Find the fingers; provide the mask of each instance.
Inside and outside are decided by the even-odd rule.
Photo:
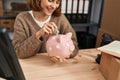
[[[54,33],[54,32],[57,27],[55,23],[53,22],[48,22],[50,23],[46,23],[43,27],[43,29],[46,34],[50,34]]]
[[[50,24],[54,26],[54,30],[55,28],[56,30],[57,26],[54,22],[50,22]]]
[[[51,60],[56,63],[57,62],[63,62],[67,60],[65,59],[61,59],[61,58],[57,56],[53,56],[52,55]]]
[[[59,59],[53,56],[52,58],[51,56],[51,60],[56,63],[57,62],[59,62]]]
[[[48,34],[53,34],[55,30],[56,28],[57,30],[57,27],[55,23],[53,22],[47,22],[49,23],[45,23],[43,27],[42,26],[42,30],[41,28],[37,33],[36,31],[36,36],[38,39],[43,36],[47,34],[50,35]]]

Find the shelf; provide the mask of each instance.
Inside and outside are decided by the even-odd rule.
[[[0,16],[0,19],[15,19],[17,17],[15,16]]]
[[[70,24],[74,27],[91,27],[95,26],[98,27],[98,24],[93,22],[89,22],[91,23],[72,23]]]

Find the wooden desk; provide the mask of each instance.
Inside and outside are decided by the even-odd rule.
[[[27,59],[21,59],[20,62],[21,65],[24,73],[27,80],[105,80],[104,78],[99,70],[99,65],[95,62],[95,58],[96,58],[98,53],[101,53],[94,49],[87,49],[85,50],[80,50],[78,55],[74,58],[73,59],[69,59],[65,62],[61,63],[54,63],[51,61],[50,60],[46,53],[40,54],[37,55],[31,58]]]

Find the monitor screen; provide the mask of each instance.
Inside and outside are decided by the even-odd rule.
[[[19,61],[17,57],[13,46],[12,43],[11,39],[9,38],[7,30],[5,28],[1,28],[0,26],[0,77],[1,77],[8,80],[25,80],[25,76],[24,75],[21,67],[19,63]]]

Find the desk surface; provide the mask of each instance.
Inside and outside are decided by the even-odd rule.
[[[53,63],[49,58],[46,53],[41,54],[37,54],[36,56],[26,59],[20,59],[20,63],[23,70],[25,76],[27,80],[105,80],[100,71],[99,70],[99,66],[95,61],[95,59],[100,52],[96,51],[98,50],[92,49],[86,49],[84,50],[80,50],[78,55],[74,58],[73,59],[69,59],[66,61],[62,63]]]

